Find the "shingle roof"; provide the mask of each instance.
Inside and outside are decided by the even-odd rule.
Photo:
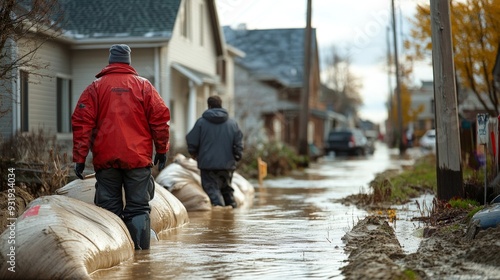
[[[90,0],[60,0],[66,15],[66,20],[62,27],[66,32],[66,36],[76,39],[121,37],[165,37],[170,38],[179,8],[180,0]]]
[[[241,58],[237,58],[236,62],[239,63],[257,77],[263,80],[276,80],[288,87],[301,87],[303,82],[304,58],[304,47],[305,29],[301,28],[279,29],[241,30],[232,28],[225,26],[223,28],[226,42],[245,52],[245,57]],[[312,30],[313,46],[315,43],[315,29]]]

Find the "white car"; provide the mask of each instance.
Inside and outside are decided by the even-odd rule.
[[[420,147],[424,148],[425,149],[434,150],[436,146],[436,133],[435,129],[433,129],[426,131],[426,133],[420,138],[419,143]]]

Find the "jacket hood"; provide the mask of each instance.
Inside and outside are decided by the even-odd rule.
[[[99,72],[95,77],[98,78],[108,74],[118,73],[125,74],[129,74],[138,75],[138,74],[134,68],[127,64],[121,63],[113,63],[108,65]]]
[[[213,108],[205,111],[202,115],[202,117],[212,123],[222,123],[228,120],[228,113],[226,109],[222,108]]]

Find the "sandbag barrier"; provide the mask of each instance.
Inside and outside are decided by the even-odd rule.
[[[201,185],[200,171],[197,167],[197,162],[191,158],[187,158],[181,154],[177,154],[174,158],[173,163],[169,165],[161,171],[155,179],[158,184],[164,187],[182,202],[188,212],[193,211],[207,211],[213,209],[208,196],[203,189]],[[253,185],[242,176],[235,171],[233,174],[232,186],[234,190],[234,197],[239,209],[251,206],[255,190]]]
[[[24,213],[15,220],[15,231],[7,230],[0,235],[0,248],[1,254],[0,279],[90,279],[89,274],[99,269],[109,268],[131,258],[134,253],[134,244],[123,221],[116,215],[104,209],[78,200],[73,198],[59,195],[52,195],[38,198],[31,202]]]
[[[189,219],[187,211],[183,204],[172,194],[155,182],[155,193],[154,198],[150,201],[151,211],[150,215],[151,225],[151,229],[158,235],[163,231],[182,226],[189,222]],[[58,194],[74,198],[90,204],[94,204],[95,187],[96,179],[91,177],[84,180],[77,179],[69,183],[63,187],[54,192]]]

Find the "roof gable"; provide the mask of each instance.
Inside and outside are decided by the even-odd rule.
[[[75,39],[79,39],[121,37],[165,37],[170,38],[172,33],[179,8],[181,0],[171,0],[167,1],[163,0],[94,0],[59,0],[65,12],[65,21],[62,27],[66,32],[65,36]]]
[[[245,57],[236,59],[236,61],[249,70],[253,75],[262,80],[276,80],[288,87],[301,87],[303,82],[304,62],[304,49],[305,29],[301,28],[248,30],[232,29],[226,25],[223,29],[226,42],[240,49],[245,53]],[[315,29],[312,30],[313,45],[315,45]],[[312,48],[313,52],[316,49]]]

